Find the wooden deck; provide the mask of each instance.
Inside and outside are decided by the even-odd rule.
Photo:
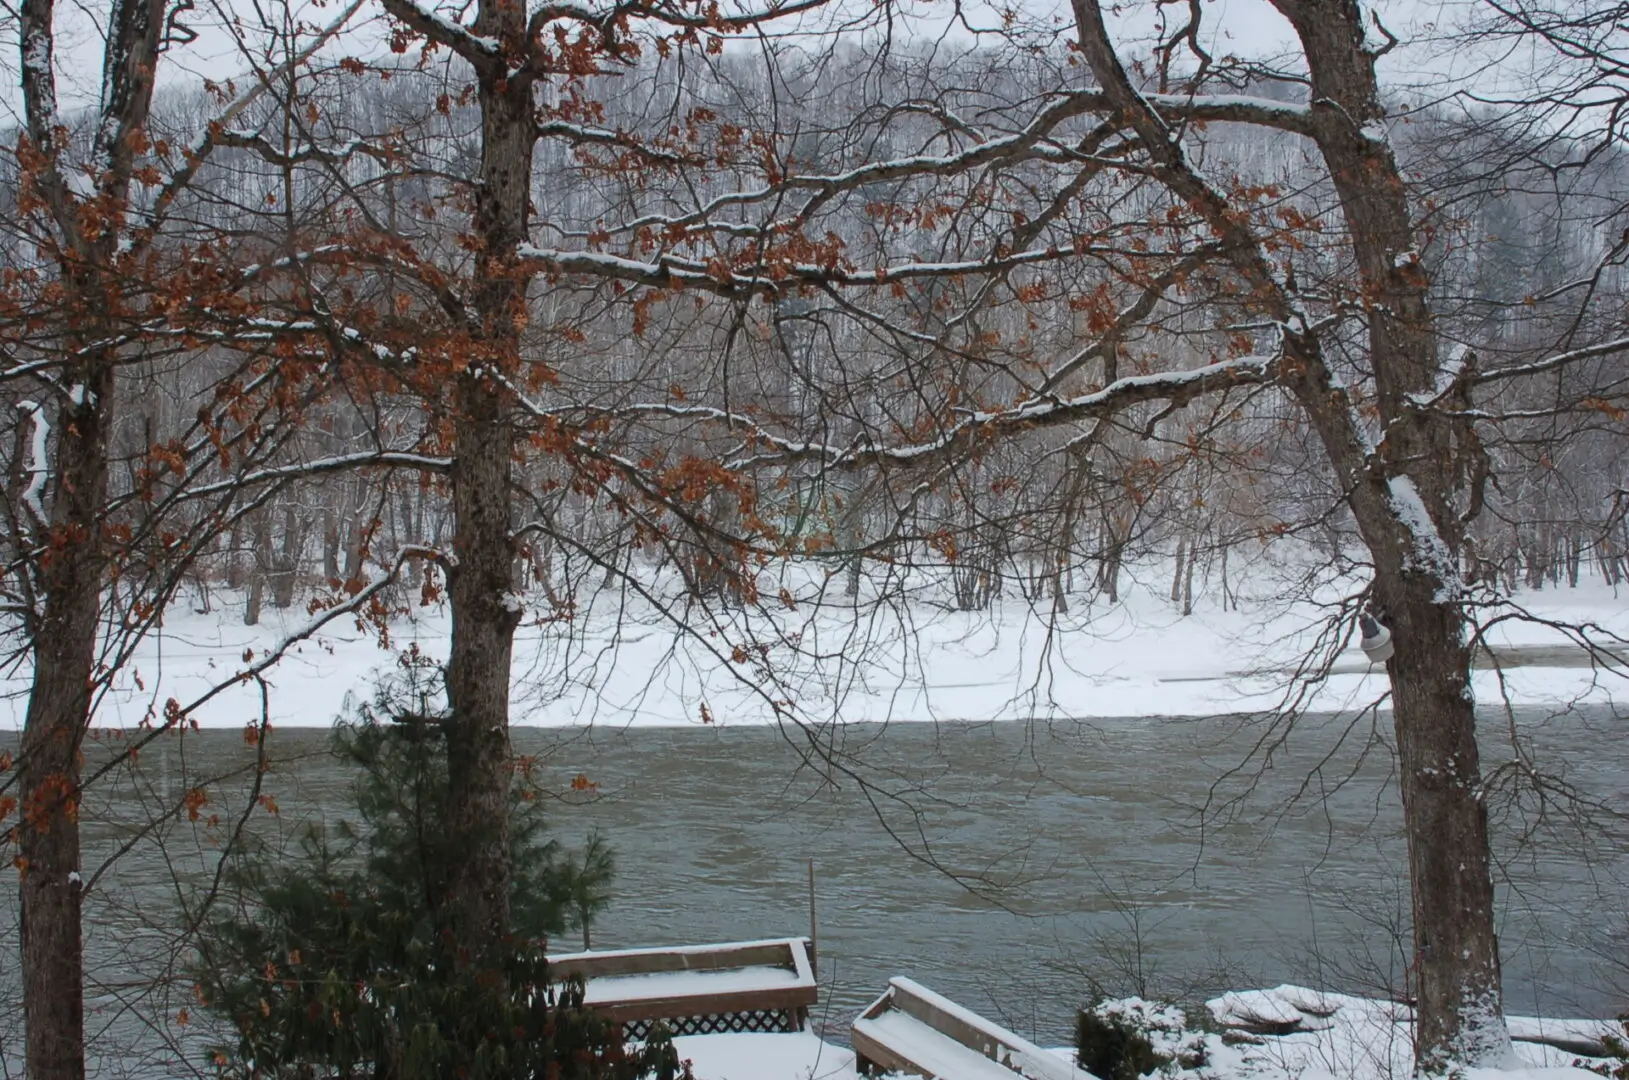
[[[1097,1080],[1091,1074],[905,977],[892,978],[889,988],[853,1022],[851,1037],[861,1070],[868,1072],[903,1072],[940,1080]]]
[[[697,946],[583,952],[550,956],[551,971],[560,978],[581,975],[586,983],[585,1003],[628,1028],[636,1036],[643,1035],[655,1021],[663,1021],[677,1034],[697,1034],[730,1031],[801,1031],[818,996],[808,938],[791,938]]]

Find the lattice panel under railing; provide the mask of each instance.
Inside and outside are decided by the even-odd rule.
[[[781,1033],[802,1031],[803,1021],[802,1009],[766,1009],[697,1016],[631,1021],[624,1025],[625,1037],[632,1040],[644,1040],[657,1022],[665,1024],[673,1035],[694,1035],[751,1032]]]

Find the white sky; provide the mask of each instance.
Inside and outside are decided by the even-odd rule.
[[[1382,60],[1382,74],[1391,89],[1443,90],[1447,84],[1472,85],[1484,90],[1531,85],[1532,72],[1543,58],[1521,53],[1497,55],[1452,42],[1445,33],[1487,13],[1480,0],[1371,0],[1366,4],[1404,44]],[[195,42],[167,50],[161,65],[161,86],[197,85],[203,80],[241,79],[250,66],[242,51],[245,45],[264,54],[275,38],[261,20],[295,18],[310,26],[327,25],[342,7],[341,0],[197,0],[198,7],[182,20],[200,35]],[[106,0],[58,0],[58,95],[64,113],[95,105],[100,79],[101,47],[100,20],[105,16]],[[1294,51],[1294,36],[1287,22],[1264,0],[1205,0],[1206,45],[1217,57],[1228,54],[1259,60],[1281,58]],[[0,117],[15,124],[20,110],[15,12],[9,2],[0,5]],[[383,52],[387,21],[376,0],[367,1],[344,40],[328,48],[329,56]],[[1113,6],[1110,27],[1132,52],[1149,39],[1156,25],[1156,5],[1150,0],[1128,0]],[[943,32],[952,0],[906,0],[910,16],[896,24],[896,31],[936,36]],[[1068,0],[1016,0],[1032,25],[1068,25]],[[964,6],[974,21],[993,26],[1000,22],[989,0],[972,0]],[[1167,10],[1173,19],[1181,16],[1186,6],[1173,4]],[[756,5],[762,0],[735,0]]]

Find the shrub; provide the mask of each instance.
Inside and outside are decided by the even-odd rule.
[[[620,1029],[583,1008],[583,983],[550,984],[545,942],[602,906],[612,869],[610,854],[596,839],[583,857],[572,856],[545,835],[541,803],[517,783],[512,821],[512,940],[497,958],[472,957],[445,925],[436,899],[446,880],[449,849],[439,824],[446,797],[445,747],[426,664],[409,661],[403,678],[382,686],[374,702],[335,728],[331,751],[358,771],[351,795],[356,818],[331,829],[306,828],[293,853],[247,842],[231,855],[226,879],[236,903],[205,926],[195,966],[201,1001],[236,1030],[237,1041],[214,1052],[222,1075],[309,1080],[371,1076],[376,1080],[542,1080],[627,1080],[652,1075],[667,1080],[682,1071],[669,1039],[659,1034],[638,1047],[624,1045]]]
[[[1607,1035],[1604,1039],[1607,1055],[1606,1060],[1584,1066],[1613,1080],[1629,1080],[1629,1014],[1620,1018],[1624,1033],[1622,1037]]]
[[[1136,998],[1106,1000],[1091,1009],[1082,1010],[1077,1018],[1076,1047],[1078,1065],[1103,1080],[1132,1080],[1175,1065],[1188,1070],[1204,1065],[1206,1060],[1202,1033],[1189,1031],[1182,1011],[1174,1007],[1155,1005]]]
[[[1076,1049],[1079,1065],[1103,1080],[1133,1080],[1166,1064],[1169,1060],[1156,1054],[1147,1036],[1122,1020],[1105,1018],[1090,1010],[1081,1010],[1077,1022]]]

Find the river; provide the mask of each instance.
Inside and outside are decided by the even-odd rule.
[[[563,794],[552,816],[557,836],[571,844],[596,829],[614,846],[620,870],[613,903],[592,928],[597,949],[808,934],[808,865],[813,860],[822,1003],[817,1022],[839,1040],[853,1015],[896,974],[905,974],[1046,1044],[1068,1041],[1075,1008],[1098,990],[1195,998],[1220,989],[1292,981],[1365,993],[1403,982],[1408,896],[1386,717],[1306,717],[1271,758],[1236,772],[1262,728],[1241,718],[1028,724],[852,725],[812,733],[764,728],[596,730],[516,729],[515,750],[537,756],[541,781]],[[211,880],[216,845],[241,807],[244,777],[213,785],[211,802],[146,835],[138,831],[160,800],[252,759],[240,734],[209,730],[161,739],[98,788],[84,811],[87,848],[102,856],[124,844],[131,850],[96,881],[87,910],[87,950],[100,983],[90,991],[100,1075],[176,1075],[159,1038],[138,1016],[161,1012],[173,1034],[184,987],[148,988],[153,973],[175,970],[167,945],[178,900]],[[1610,1015],[1624,1007],[1629,847],[1602,821],[1580,823],[1527,789],[1492,800],[1501,865],[1500,920],[1509,1008],[1526,1014]],[[1629,740],[1610,711],[1594,709],[1490,721],[1485,766],[1511,759],[1510,737],[1548,773],[1606,808],[1629,807]],[[305,821],[342,814],[350,775],[323,754],[324,731],[274,731],[264,788],[281,812],[260,825],[294,835]],[[13,944],[0,951],[0,1034],[13,1061],[21,1040]],[[15,936],[15,892],[0,894],[0,927]],[[104,760],[115,739],[91,747],[90,762]],[[593,790],[569,791],[580,774]]]

